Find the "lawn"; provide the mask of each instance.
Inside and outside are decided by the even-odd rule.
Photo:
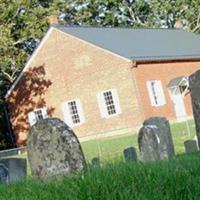
[[[115,157],[120,157],[123,155],[123,151],[126,147],[133,146],[138,149],[137,137],[138,137],[137,133],[129,133],[124,136],[113,137],[87,141],[88,142],[82,142],[81,144],[86,158],[89,162],[93,157],[100,157],[102,161],[103,160],[109,160]],[[184,152],[184,141],[190,139],[194,138],[195,134],[195,127],[194,122],[193,120],[189,120],[184,122],[176,123],[171,124],[171,130],[176,154],[179,154]]]
[[[161,161],[145,163],[139,163],[132,162],[126,163],[122,162],[112,163],[107,163],[100,168],[96,167],[91,169],[83,174],[78,174],[71,177],[65,177],[59,180],[55,180],[43,181],[30,179],[23,182],[19,182],[8,186],[4,185],[0,185],[0,200],[58,200],[62,199],[67,200],[126,200],[134,199],[141,200],[171,200],[175,199],[180,200],[198,200],[200,196],[200,153],[192,153],[194,154],[180,155],[169,161]]]

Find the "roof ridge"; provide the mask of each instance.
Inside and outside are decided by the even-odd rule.
[[[128,29],[143,30],[166,30],[164,31],[169,30],[169,31],[172,30],[174,31],[175,30],[187,31],[186,30],[179,28],[166,28],[150,27],[118,27],[114,26],[116,27],[100,26],[93,26],[85,25],[81,26],[77,25],[69,25],[65,24],[67,25],[59,24],[52,24],[51,26],[55,28],[84,28],[82,29],[86,28],[85,29],[89,28],[104,29]]]

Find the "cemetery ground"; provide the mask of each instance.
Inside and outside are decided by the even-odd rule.
[[[141,163],[129,162],[125,163],[121,162],[106,164],[101,167],[94,167],[84,174],[78,174],[74,176],[68,177],[58,180],[44,181],[32,179],[8,185],[0,185],[0,199],[3,200],[49,200],[58,200],[62,199],[69,200],[96,200],[100,199],[119,200],[125,200],[136,199],[142,200],[146,199],[151,200],[158,200],[162,199],[167,200],[177,199],[186,200],[199,199],[200,195],[200,170],[199,172],[200,164],[199,153],[193,153],[186,155],[180,155],[169,161],[158,161],[146,163]]]
[[[101,167],[91,167],[87,172],[78,174],[72,177],[65,177],[60,180],[43,181],[31,179],[29,172],[28,180],[9,184],[9,186],[5,185],[0,185],[0,200],[9,199],[24,199],[48,199],[52,200],[61,199],[120,199],[126,200],[127,199],[192,199],[199,199],[200,195],[200,171],[199,173],[200,164],[199,153],[184,154],[184,147],[183,142],[188,139],[194,138],[195,134],[195,128],[193,120],[189,120],[191,121],[172,124],[171,127],[174,144],[176,152],[176,157],[168,161],[159,161],[143,163],[139,162],[124,162],[123,160],[122,153],[125,147],[130,146],[138,147],[137,142],[137,135],[129,134],[119,137],[94,140],[82,143],[82,147],[88,163],[94,156],[99,156],[102,162]],[[21,155],[21,157],[25,157],[27,155]]]
[[[108,161],[118,157],[122,156],[123,151],[126,147],[133,146],[138,150],[138,134],[128,133],[126,135],[114,137],[97,139],[92,140],[81,143],[87,161],[92,161],[90,160],[94,157],[98,157],[103,161]],[[176,154],[180,154],[184,152],[185,151],[184,146],[184,141],[188,140],[189,139],[193,139],[195,136],[195,127],[194,120],[191,119],[191,120],[180,122],[175,123],[171,123],[170,126],[171,130]]]
[[[114,160],[117,161],[123,160],[123,150],[127,147],[133,146],[137,149],[137,153],[139,156],[138,145],[138,134],[128,133],[127,134],[119,136],[104,138],[98,138],[84,142],[81,143],[82,148],[87,162],[89,164],[94,157],[99,157],[102,163],[106,163]],[[175,150],[176,155],[184,153],[185,150],[184,145],[184,141],[188,140],[189,139],[193,139],[195,136],[195,127],[194,120],[192,119],[190,120],[181,122],[173,123],[170,124]],[[20,154],[22,155],[12,156],[8,156],[11,157],[27,158],[27,154]],[[30,176],[30,172],[29,163],[27,172],[28,176]]]

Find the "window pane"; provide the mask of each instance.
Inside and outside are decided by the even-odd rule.
[[[44,118],[42,114],[42,110],[40,109],[38,110],[37,110],[34,112],[36,117],[36,121],[38,121]]]
[[[71,116],[73,124],[75,124],[80,123],[80,119],[76,103],[76,101],[70,101],[72,102],[68,102],[69,109]]]
[[[113,99],[112,92],[110,91],[105,92],[103,93],[104,97],[107,110],[108,114],[111,115],[116,114],[116,111]]]

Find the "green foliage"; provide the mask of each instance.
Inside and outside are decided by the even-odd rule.
[[[199,170],[200,166],[199,153],[195,154],[190,154],[177,157],[169,161],[164,161],[144,163],[135,163],[131,162],[127,163],[120,162],[107,164],[100,168],[93,168],[84,174],[78,174],[72,177],[66,177],[60,180],[45,181],[45,182],[38,180],[30,180],[9,185],[0,185],[1,200],[9,199],[10,200],[36,200],[46,200],[44,199],[53,200],[67,199],[72,200],[99,200],[97,199],[122,200],[138,199],[159,200],[161,199],[166,200],[178,199],[185,200],[199,199],[200,193],[200,174]]]
[[[3,110],[3,106],[1,106],[0,109],[0,150],[9,148],[13,147],[13,143],[9,135],[5,126],[6,126],[6,124],[5,119],[3,115],[4,111]]]
[[[2,108],[3,99],[6,92],[19,73],[23,67],[27,59],[32,53],[35,48],[38,44],[41,38],[47,30],[49,25],[48,22],[47,17],[51,10],[50,7],[53,1],[43,1],[31,0],[33,1],[19,0],[18,1],[12,0],[9,1],[5,0],[0,0],[0,107]],[[0,138],[1,142],[0,146],[4,145],[7,140],[6,137],[5,122],[2,110],[1,108],[0,113],[0,122],[2,123],[0,127]]]
[[[61,9],[61,13],[65,13],[63,23],[67,22],[67,24],[72,24],[90,26],[103,26],[103,27],[107,26],[114,27],[112,26],[129,27],[147,27],[148,25],[147,19],[150,12],[149,4],[143,0],[129,2],[131,1],[122,0],[90,0],[82,1],[78,0],[76,1],[68,1],[67,5]]]
[[[151,0],[150,2],[149,0],[151,10],[152,12],[150,16],[149,14],[149,21],[152,21],[152,24],[157,27],[162,27],[173,28],[175,24],[176,21],[179,20],[182,22],[184,28],[192,32],[199,33],[200,33],[200,0],[167,0],[163,1],[157,0]]]
[[[0,41],[0,72],[2,77],[4,77],[5,81],[12,82],[15,78],[17,73],[19,72],[26,61],[28,56],[32,53],[42,36],[44,35],[48,28],[48,22],[46,18],[48,11],[48,3],[44,4],[47,8],[42,6],[38,1],[32,1],[20,0],[18,1],[1,1],[0,8],[0,36],[1,34]]]

